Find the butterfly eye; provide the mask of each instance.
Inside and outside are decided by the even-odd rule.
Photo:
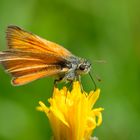
[[[81,64],[79,67],[79,68],[81,71],[85,70],[86,66],[85,68],[85,65]]]

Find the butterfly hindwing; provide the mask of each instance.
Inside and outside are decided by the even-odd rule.
[[[40,69],[32,70],[28,71],[28,74],[27,71],[22,71],[22,74],[17,73],[15,74],[19,76],[16,77],[15,76],[12,80],[12,84],[15,85],[21,85],[26,84],[33,81],[38,79],[41,78],[48,76],[57,75],[57,74],[62,72],[60,68],[58,70],[58,66],[57,68],[54,66],[49,66],[49,67],[45,69],[41,69],[40,67]],[[22,75],[24,76],[20,76],[18,75]]]
[[[12,49],[10,50],[1,52],[0,55],[0,61],[4,67],[7,72],[11,74],[13,78],[12,83],[15,85],[22,85],[40,78],[47,76],[52,76],[66,72],[68,70],[64,65],[67,61],[61,57],[56,56],[52,54],[46,54],[48,53],[43,54],[38,53],[24,52],[18,50],[14,50]],[[64,66],[60,65],[60,64],[64,64],[62,65]]]

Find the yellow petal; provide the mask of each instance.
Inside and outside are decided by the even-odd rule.
[[[88,97],[89,103],[89,107],[91,107],[92,108],[96,102],[99,97],[100,93],[100,89],[98,89],[94,92],[95,91],[91,91]]]

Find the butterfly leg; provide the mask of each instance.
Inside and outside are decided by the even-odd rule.
[[[55,78],[53,85],[52,94],[54,93],[55,88],[57,88],[58,84],[58,82]]]
[[[82,86],[81,76],[79,75],[78,74],[77,78],[80,84],[81,89],[82,93],[84,92],[83,85]]]
[[[55,79],[54,82],[54,87],[56,87],[57,89],[58,82],[59,81]]]
[[[67,88],[66,93],[65,104],[67,100],[68,90],[69,92],[72,86],[72,82],[74,81],[69,81],[69,84]]]

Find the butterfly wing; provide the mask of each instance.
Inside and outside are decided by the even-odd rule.
[[[50,41],[44,39],[38,36],[23,30],[20,28],[16,26],[9,26],[7,29],[7,37],[8,47],[11,49],[16,49],[26,51],[41,52],[51,54],[57,55],[56,54],[62,57],[68,57],[72,55],[68,50],[57,44]]]
[[[14,77],[12,80],[12,84],[15,85],[21,85],[26,84],[33,81],[38,79],[41,78],[48,76],[55,75],[63,71],[59,71],[61,70],[54,66],[47,66],[49,67],[45,70],[41,69],[37,69],[31,73],[25,74],[22,76]]]
[[[9,26],[7,29],[7,36],[8,50],[6,51],[0,52],[0,61],[8,73],[10,73],[13,77],[12,83],[15,85],[22,85],[40,78],[47,76],[59,75],[68,71],[68,66],[67,68],[65,64],[69,63],[68,62],[68,58],[73,55],[68,51],[68,50],[57,44],[46,40],[38,36],[23,30],[20,28],[16,26]]]
[[[0,52],[0,61],[6,70],[7,72],[11,74],[13,78],[12,83],[14,85],[22,85],[30,82],[35,80],[46,76],[50,76],[59,75],[68,71],[68,69],[65,64],[69,63],[67,61],[61,57],[56,56],[56,55],[44,53],[39,53],[25,52],[17,50],[9,49],[11,50]]]

